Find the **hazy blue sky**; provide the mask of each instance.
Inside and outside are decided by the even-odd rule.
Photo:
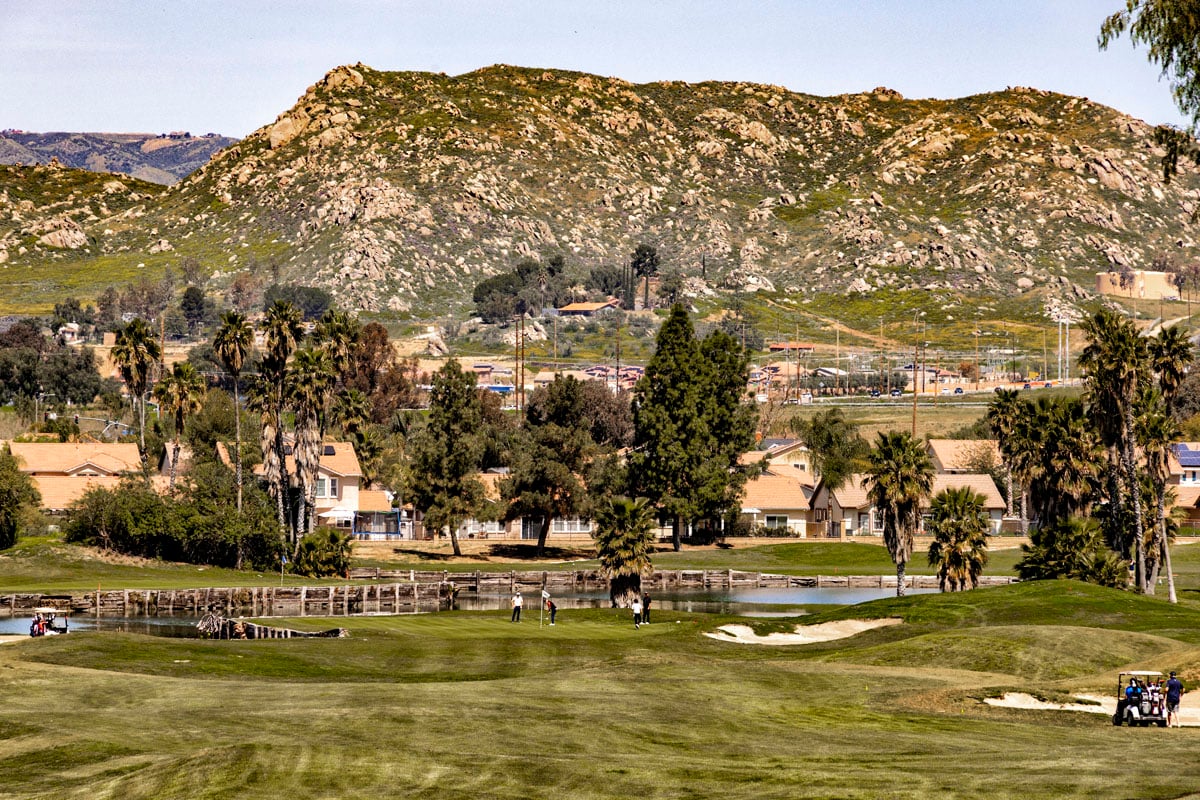
[[[639,2],[500,0],[277,0],[113,0],[0,0],[0,128],[161,132],[182,129],[242,136],[269,122],[333,66],[360,61],[378,69],[462,73],[495,63],[582,70],[631,80],[750,80],[821,95],[863,91],[884,84],[910,97],[955,97],[1021,84],[1086,96],[1153,123],[1181,121],[1156,70],[1124,40],[1101,54],[1095,38],[1104,16],[1124,5],[1124,0],[649,0]]]

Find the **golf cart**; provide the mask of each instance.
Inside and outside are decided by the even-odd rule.
[[[30,636],[59,635],[69,633],[67,612],[51,607],[38,607],[31,610],[35,616],[31,622],[30,631]],[[61,626],[55,623],[61,621]]]
[[[1120,726],[1123,722],[1131,726],[1147,727],[1153,724],[1162,727],[1167,727],[1167,717],[1165,691],[1158,686],[1164,676],[1161,672],[1132,670],[1120,673],[1117,688],[1117,708],[1112,718],[1113,726]],[[1130,694],[1129,687],[1134,687],[1134,691]]]

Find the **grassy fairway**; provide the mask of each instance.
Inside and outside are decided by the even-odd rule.
[[[1023,686],[1048,695],[1081,689],[1108,690],[1117,668],[1127,664],[1180,669],[1189,685],[1200,676],[1200,610],[1066,582],[1018,585],[953,596],[919,596],[833,610],[814,618],[901,616],[907,623],[820,645],[768,648],[718,642],[699,635],[727,619],[661,611],[655,624],[635,632],[625,612],[566,610],[555,628],[510,624],[504,614],[461,613],[349,620],[353,639],[201,643],[118,634],[76,634],[0,647],[0,798],[366,798],[398,795],[417,798],[786,797],[1180,797],[1200,782],[1196,730],[1115,729],[1101,716],[992,709],[979,701],[1005,687]]]

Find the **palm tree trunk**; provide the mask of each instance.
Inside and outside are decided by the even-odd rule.
[[[1007,464],[1005,468],[1006,480],[1006,516],[1011,518],[1013,514],[1013,487],[1012,470]]]
[[[243,501],[243,485],[240,414],[239,380],[235,375],[235,438],[236,442],[235,459],[235,470],[237,491],[236,508],[238,515],[241,517]],[[238,552],[238,567],[240,570],[242,557],[241,544],[239,539]]]
[[[175,482],[181,445],[178,431],[173,446],[173,454],[169,474],[169,489],[173,490]]]
[[[1124,424],[1126,433],[1123,454],[1127,485],[1133,504],[1134,511],[1136,568],[1135,579],[1139,591],[1145,594],[1146,588],[1144,530],[1140,493],[1137,480],[1133,449],[1133,427],[1132,410],[1127,408]]]
[[[278,406],[274,409],[276,418],[275,443],[276,456],[279,464],[279,490],[277,494],[277,512],[280,526],[286,529],[290,529],[291,538],[294,544],[298,541],[294,528],[289,527],[285,507],[285,496],[287,492],[289,483],[286,465],[282,426],[283,422],[282,409]]]
[[[1170,555],[1169,543],[1164,530],[1164,534],[1162,540],[1162,561],[1165,567],[1167,573],[1168,591],[1168,599],[1170,603],[1174,604],[1178,602]]]
[[[139,411],[139,438],[143,464],[147,463],[146,447],[144,434],[145,426],[145,397],[140,395],[137,402]]]
[[[901,597],[905,596],[905,584],[906,562],[902,561],[897,561],[896,565],[897,583],[897,597]]]
[[[1020,488],[1021,490],[1020,504],[1021,510],[1021,520],[1020,524],[1022,534],[1027,536],[1029,527],[1028,508],[1028,494],[1023,484]]]

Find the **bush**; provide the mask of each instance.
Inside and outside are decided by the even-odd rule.
[[[1030,531],[1030,544],[1022,544],[1023,557],[1015,566],[1021,580],[1069,578],[1117,588],[1124,588],[1128,582],[1128,564],[1107,547],[1098,523],[1090,519],[1069,518],[1054,525]]]
[[[308,577],[347,576],[350,564],[351,544],[350,535],[334,529],[320,529],[304,536],[300,541],[295,557],[290,565],[290,572]]]

